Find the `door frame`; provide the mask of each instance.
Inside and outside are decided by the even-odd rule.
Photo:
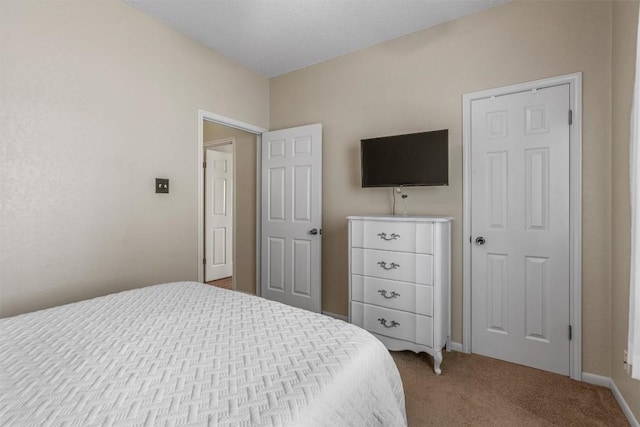
[[[582,381],[582,225],[582,72],[569,74],[464,94],[462,101],[463,135],[462,148],[463,154],[463,267],[463,332],[462,351],[470,354],[472,350],[471,333],[471,208],[471,102],[476,100],[568,84],[570,89],[570,108],[572,112],[572,124],[570,128],[570,222],[569,287],[570,291],[569,312],[569,319],[572,330],[572,338],[570,342],[570,378]]]
[[[236,190],[236,146],[235,137],[228,137],[216,140],[204,141],[202,145],[203,155],[203,161],[206,161],[206,151],[211,150],[216,151],[217,146],[218,147],[229,145],[233,148],[231,151],[233,164],[232,183],[233,181],[232,196],[232,257],[231,261],[233,265],[232,270],[232,289],[235,289],[235,264],[233,261],[233,256],[236,246],[235,238],[236,218],[235,212]],[[204,238],[203,250],[203,258],[207,257],[206,248],[206,231],[203,227],[203,240]],[[206,189],[206,180],[201,198],[202,196],[204,204],[207,198]],[[203,274],[203,283],[206,279],[206,265],[202,266]],[[206,229],[206,214],[203,218],[203,225]],[[206,213],[206,207],[204,207],[203,213]]]
[[[260,221],[260,208],[261,162],[261,134],[269,129],[264,128],[204,110],[198,109],[198,138],[196,142],[197,161],[196,165],[197,171],[197,213],[198,217],[197,222],[198,232],[197,243],[197,282],[204,282],[204,269],[202,268],[204,256],[204,201],[202,196],[204,189],[203,156],[204,158],[204,126],[203,124],[205,120],[251,133],[256,135],[256,147],[257,151],[256,176],[257,181],[256,194],[257,202],[256,215],[256,292],[259,296],[260,270],[260,236],[261,232]]]
[[[229,138],[224,138],[216,140],[207,141],[203,142],[203,149],[207,150],[205,149],[212,147],[216,147],[235,144],[235,137],[227,137]],[[234,155],[235,153],[235,147],[234,149]]]

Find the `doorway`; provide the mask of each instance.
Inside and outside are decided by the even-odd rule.
[[[297,237],[292,255],[294,265],[298,266],[289,277],[286,286],[298,300],[286,301],[293,305],[319,312],[321,308],[321,262],[312,254],[321,255],[319,243],[322,232],[321,223],[321,124],[309,125],[269,132],[265,129],[199,109],[198,116],[197,164],[198,168],[198,247],[197,270],[198,281],[204,282],[206,257],[205,250],[204,156],[206,152],[203,148],[204,141],[224,137],[235,138],[233,189],[234,197],[233,244],[233,271],[232,288],[237,291],[269,297],[263,294],[265,283],[275,283],[273,262],[262,263],[264,248],[263,212],[275,218],[277,212],[264,207],[265,182],[269,182],[264,176],[265,159],[274,160],[278,157],[297,159],[289,164],[292,204],[281,212],[290,211],[286,216],[293,215],[290,219],[303,229],[304,237]],[[241,131],[249,143],[241,144],[240,135],[207,134],[206,127],[222,129],[225,133]],[[271,168],[272,164],[267,162],[268,176],[276,178],[283,171]],[[249,151],[253,160],[241,162],[241,151],[243,147]],[[254,206],[245,209],[240,207],[242,197],[250,199]],[[281,201],[286,205],[286,191],[277,193],[275,185],[270,187],[274,196],[281,194],[285,196]],[[248,226],[240,225],[241,215],[246,216]],[[260,146],[266,137],[266,151]],[[285,139],[272,140],[278,134]],[[306,164],[308,159],[313,159],[312,164]],[[309,236],[316,242],[312,245]],[[308,195],[310,204],[305,202]],[[241,245],[245,245],[245,250],[241,250]],[[267,273],[263,272],[266,265]]]
[[[222,287],[252,294],[256,292],[256,229],[257,183],[256,170],[259,134],[254,132],[229,125],[225,118],[200,111],[200,127],[198,188],[199,200],[199,253],[198,280]]]
[[[581,73],[569,75],[463,95],[463,201],[464,205],[463,296],[463,350],[571,376],[581,380],[581,114],[580,107]]]

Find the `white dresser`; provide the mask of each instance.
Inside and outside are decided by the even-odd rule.
[[[411,350],[415,352],[425,352],[433,356],[435,374],[441,374],[442,348],[448,344],[450,332],[450,242],[452,217],[398,216],[349,216],[349,321],[367,330],[377,337],[391,350]]]

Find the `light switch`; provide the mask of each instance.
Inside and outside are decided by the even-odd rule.
[[[157,178],[156,179],[156,193],[169,193],[169,179]]]

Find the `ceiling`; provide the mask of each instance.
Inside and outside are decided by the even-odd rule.
[[[268,77],[273,77],[439,24],[459,18],[504,3],[510,0],[123,0],[128,4],[139,9],[220,53]]]

